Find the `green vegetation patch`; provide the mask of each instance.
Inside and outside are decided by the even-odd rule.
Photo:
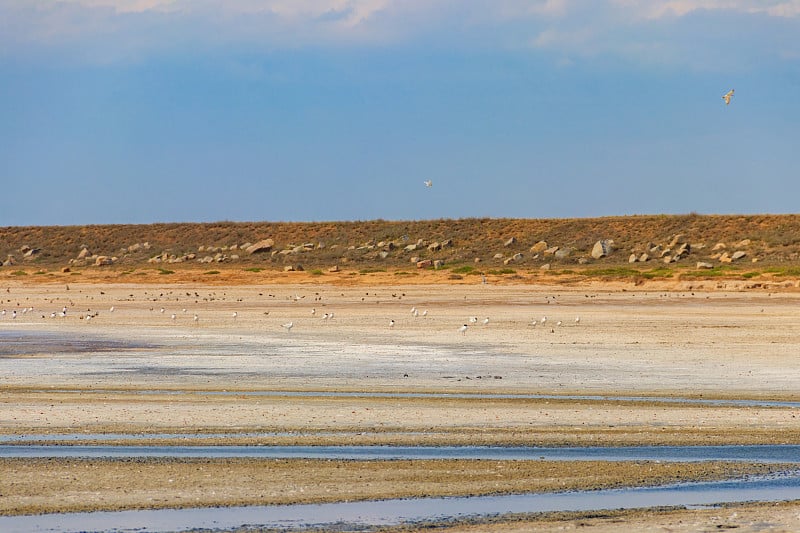
[[[800,277],[800,267],[792,266],[786,266],[782,267],[771,267],[764,269],[764,273],[771,274],[775,276],[783,276]]]
[[[487,271],[487,274],[492,275],[501,275],[516,274],[516,270],[508,268],[503,268],[505,269],[495,270],[491,270]]]
[[[160,268],[159,267],[158,272],[160,275],[167,275],[174,274],[174,271],[162,268]]]
[[[215,275],[220,274],[220,271],[216,270],[212,270],[204,273],[204,274],[209,275]]]
[[[474,272],[476,270],[474,266],[468,265],[465,265],[457,267],[451,269],[451,272],[455,274],[470,274]]]
[[[322,270],[318,269],[314,269],[310,271],[310,274],[314,276],[320,276],[324,274]]]
[[[386,272],[386,269],[378,268],[368,268],[370,269],[365,269],[359,270],[359,274],[366,274],[379,273]]]
[[[258,273],[263,271],[263,269],[261,268],[256,267],[253,267],[245,269],[246,272],[251,272]]]
[[[23,270],[18,270],[11,273],[12,276],[25,276],[29,274],[25,271]]]
[[[417,276],[420,274],[416,272],[399,271],[394,273],[395,276]]]

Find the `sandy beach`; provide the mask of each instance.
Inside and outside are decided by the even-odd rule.
[[[0,360],[0,435],[85,435],[102,444],[106,433],[149,435],[163,444],[163,434],[181,434],[181,442],[239,444],[570,445],[799,443],[800,411],[795,406],[682,403],[674,399],[800,401],[800,373],[792,371],[800,348],[800,295],[792,290],[741,290],[738,286],[714,287],[615,284],[562,286],[466,283],[390,284],[360,280],[356,283],[191,284],[123,284],[101,281],[84,284],[10,284],[3,289]],[[46,493],[45,463],[12,461],[3,465],[28,481],[3,487],[3,514],[70,508],[26,501],[31,490]],[[501,474],[502,488],[482,486],[479,474],[468,484],[441,483],[438,494],[519,491],[519,481],[553,477],[522,464]],[[137,508],[150,505],[146,489],[115,502],[98,474],[103,489],[68,484],[59,490],[96,508]],[[595,468],[611,486],[659,482],[661,473],[644,476],[634,468],[608,464]],[[679,515],[654,512],[627,516],[633,529],[656,529]],[[712,464],[663,475],[686,479],[731,475],[726,465]],[[203,499],[203,505],[272,501],[220,488],[218,498]],[[522,526],[491,524],[498,531],[545,529],[553,525],[541,517]],[[785,505],[777,525],[789,530],[797,523],[797,506]],[[582,481],[568,480],[561,488],[591,487],[597,480],[587,475]],[[343,476],[338,497],[351,498],[354,481]],[[700,525],[714,521],[699,511],[683,511]],[[358,498],[389,493],[377,482]],[[106,473],[120,465],[96,460],[91,467]],[[432,493],[422,485],[408,484],[409,496]],[[271,491],[290,501],[290,490],[276,486]],[[586,518],[566,517],[559,528]],[[159,468],[150,468],[155,492]],[[753,516],[774,511],[754,506]],[[603,519],[588,521],[602,531]],[[180,506],[193,502],[164,498]],[[420,473],[436,470],[418,463]]]

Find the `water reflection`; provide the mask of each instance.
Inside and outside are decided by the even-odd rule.
[[[42,532],[115,531],[184,531],[194,529],[234,529],[242,526],[294,530],[345,524],[351,529],[417,523],[436,520],[459,519],[497,514],[644,508],[656,506],[703,506],[735,502],[784,501],[800,499],[800,471],[787,474],[755,477],[718,482],[688,483],[636,489],[617,489],[547,494],[391,500],[380,501],[272,506],[79,513],[11,517],[0,517],[0,530],[9,533],[36,531]]]

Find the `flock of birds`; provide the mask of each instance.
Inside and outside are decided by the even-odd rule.
[[[71,311],[65,304],[60,311],[53,311],[49,313],[50,318],[64,318],[68,316],[76,316],[82,320],[88,321],[100,316],[100,311],[88,309],[84,312]],[[4,309],[0,311],[0,319],[8,318],[14,320],[25,315],[33,316],[35,309],[31,306],[27,306],[8,311]],[[464,336],[470,327],[477,325],[488,326],[491,319],[487,316],[481,320],[476,316],[472,316],[456,330]],[[425,318],[429,316],[428,308],[421,310],[412,305],[410,313],[413,318]],[[548,323],[547,315],[534,320],[528,325],[543,327]],[[335,315],[333,311],[327,311],[319,317],[326,322],[333,320]],[[167,315],[167,309],[162,306],[158,308],[151,307],[150,311],[159,315]],[[295,325],[295,321],[291,320],[280,325],[289,333]],[[236,322],[239,316],[239,311],[227,311],[232,321]],[[192,313],[192,322],[197,326],[201,316],[197,313]],[[170,321],[175,322],[179,316],[177,312],[171,312],[169,315]],[[388,327],[393,330],[398,322],[391,318],[388,322]],[[288,299],[297,302],[306,296],[296,295],[293,297],[289,295]],[[310,310],[312,318],[319,316],[315,307]],[[560,327],[564,325],[563,321],[557,320],[554,327]],[[181,311],[184,316],[189,314],[188,309],[184,306]],[[107,311],[114,314],[116,307],[112,305]],[[580,316],[574,319],[575,326],[580,323]],[[44,319],[48,316],[44,312],[40,317]],[[269,311],[265,311],[263,315],[269,315]],[[75,307],[74,303],[70,302],[71,306]]]

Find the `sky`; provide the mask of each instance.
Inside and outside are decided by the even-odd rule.
[[[0,0],[0,226],[175,222],[401,220],[477,217],[565,218],[647,214],[737,214],[798,212],[800,185],[800,0]],[[735,88],[730,106],[721,96]]]

